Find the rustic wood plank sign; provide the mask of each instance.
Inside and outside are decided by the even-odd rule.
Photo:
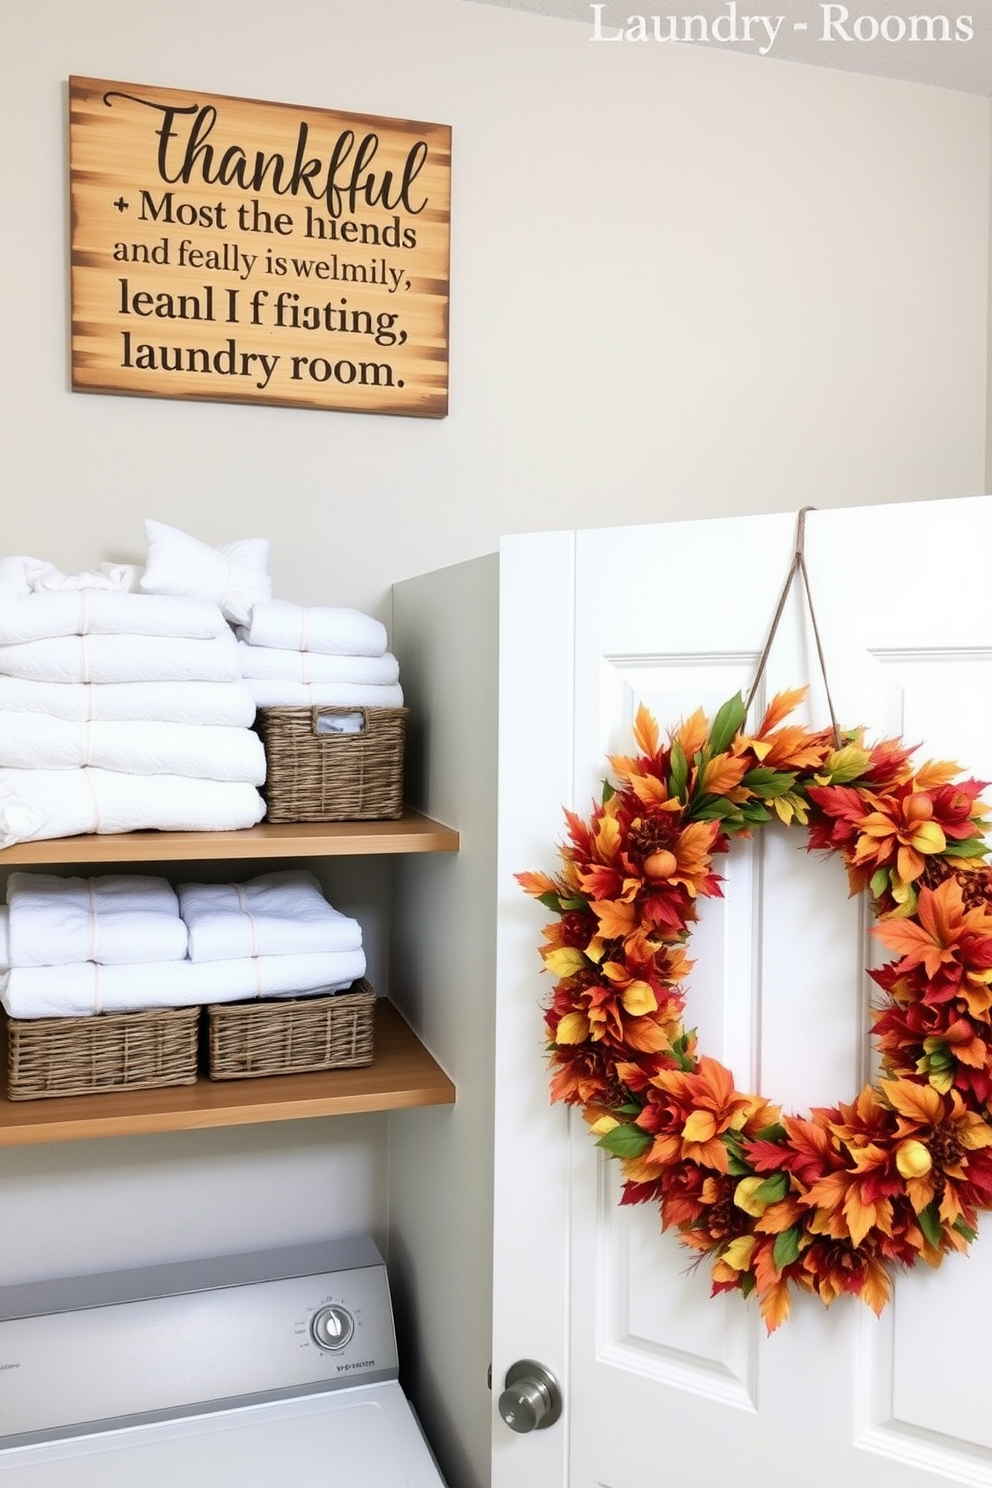
[[[451,129],[445,126],[74,76],[69,80],[73,390],[437,417],[447,413],[450,178]]]

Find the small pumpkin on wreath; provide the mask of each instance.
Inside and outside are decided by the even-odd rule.
[[[556,984],[545,1012],[553,1100],[580,1106],[600,1145],[623,1166],[622,1204],[658,1202],[662,1225],[712,1266],[712,1292],[756,1293],[769,1333],[788,1318],[792,1288],[817,1295],[826,1306],[841,1294],[855,1294],[879,1314],[890,1297],[892,1271],[923,1261],[934,1267],[976,1238],[979,1212],[992,1208],[992,874],[985,864],[983,785],[947,762],[911,763],[914,751],[895,739],[868,745],[863,732],[819,732],[785,721],[804,696],[805,688],[776,696],[754,734],[745,731],[746,705],[738,694],[710,721],[698,710],[662,742],[656,721],[641,707],[634,723],[637,755],[610,758],[617,785],[607,784],[588,821],[569,811],[559,873],[518,873],[518,882],[557,917],[545,929],[541,955]],[[853,894],[869,893],[876,934],[895,958],[871,974],[884,998],[872,1017],[882,1073],[849,1103],[788,1115],[763,1096],[739,1091],[728,1068],[700,1051],[684,1022],[688,942],[700,898],[721,895],[714,859],[772,819],[807,829],[809,849],[841,856]]]

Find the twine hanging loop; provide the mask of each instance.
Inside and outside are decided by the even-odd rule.
[[[766,641],[758,662],[754,678],[746,699],[746,711],[750,709],[766,665],[775,636],[791,589],[797,573],[801,576],[806,602],[810,617],[829,711],[835,747],[841,749],[843,741],[834,708],[827,674],[824,654],[812,596],[804,550],[806,513],[817,508],[805,505],[797,514],[796,536],[793,558],[777,606]]]

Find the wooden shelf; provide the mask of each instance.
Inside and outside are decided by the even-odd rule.
[[[89,835],[20,843],[0,851],[0,867],[30,864],[61,865],[209,860],[418,853],[458,850],[459,838],[457,831],[408,808],[398,820],[335,823],[263,824],[247,829],[223,832],[183,832],[137,831],[123,834]]]
[[[249,1124],[450,1104],[454,1103],[455,1087],[391,1003],[381,998],[376,1007],[375,1058],[368,1068],[267,1077],[262,1079],[215,1081],[203,1077],[191,1086],[13,1102],[0,1095],[0,1147]]]

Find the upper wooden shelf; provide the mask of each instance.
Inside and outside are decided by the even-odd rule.
[[[14,1101],[0,1092],[0,1147],[196,1129],[451,1104],[456,1097],[453,1084],[390,1002],[380,998],[376,1006],[373,1063],[366,1068],[282,1075],[256,1079],[215,1081],[204,1076],[188,1086]]]
[[[138,831],[122,834],[58,838],[20,843],[0,851],[0,867],[30,864],[62,865],[137,862],[149,863],[197,859],[209,860],[418,853],[458,850],[459,840],[457,831],[408,808],[398,820],[331,823],[263,824],[247,829],[222,832],[184,832]]]

